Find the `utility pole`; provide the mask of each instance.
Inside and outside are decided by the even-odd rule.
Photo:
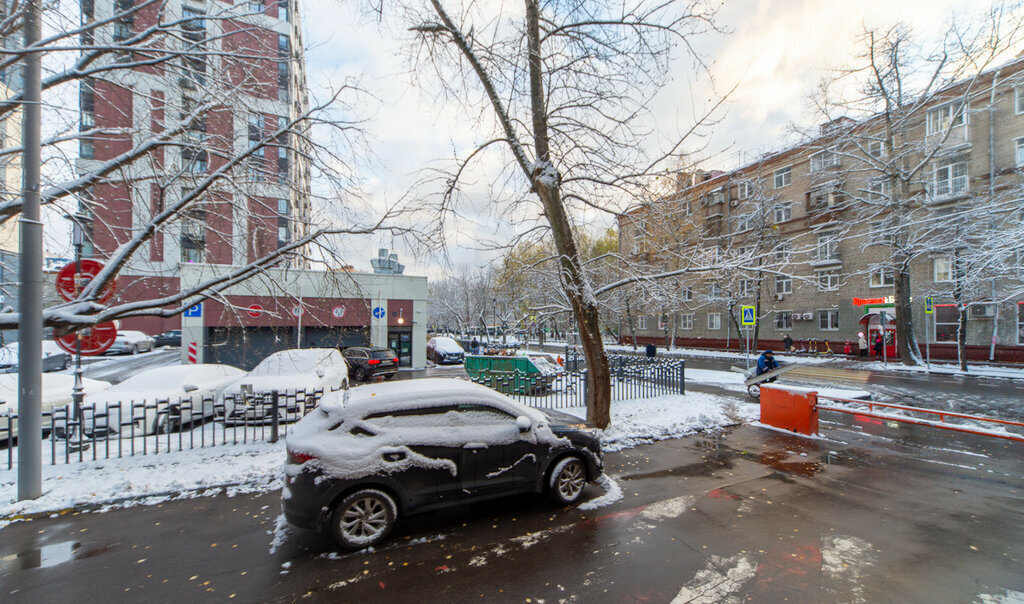
[[[40,208],[41,122],[41,58],[38,53],[29,51],[25,56],[23,68],[23,169],[21,231],[21,250],[19,312],[19,381],[18,410],[19,421],[18,448],[18,500],[37,499],[41,494],[42,420],[41,414],[42,268],[43,262]],[[24,18],[24,47],[29,50],[38,43],[40,36],[40,0],[28,0]]]

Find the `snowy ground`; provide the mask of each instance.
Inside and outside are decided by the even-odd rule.
[[[959,375],[981,377],[998,377],[1024,379],[1024,368],[990,366],[986,365],[975,365],[969,364],[967,372],[961,371],[957,363],[940,363],[932,362],[929,369],[925,366],[907,366],[900,363],[891,362],[886,364],[876,361],[871,362],[858,363],[856,368],[868,371],[886,371],[924,373],[951,375]]]
[[[246,444],[227,444],[201,449],[43,467],[43,496],[35,501],[16,502],[17,468],[0,471],[0,527],[23,515],[52,512],[85,505],[120,507],[155,504],[169,499],[192,497],[220,492],[215,487],[229,486],[234,493],[269,492],[279,488],[285,454],[283,441],[276,444],[258,442]],[[607,451],[616,451],[663,439],[680,437],[703,430],[713,430],[726,425],[757,420],[759,412],[755,403],[736,402],[733,398],[703,393],[691,393],[617,402],[612,407],[612,427],[605,433],[603,441]],[[566,410],[581,417],[586,415],[583,406]]]

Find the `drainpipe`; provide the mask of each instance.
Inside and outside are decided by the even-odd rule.
[[[996,87],[1000,70],[995,70],[990,91],[989,116],[989,157],[990,171],[989,192],[990,204],[995,196],[996,162],[994,153],[995,139],[995,127],[994,129]],[[998,329],[1000,317],[1000,306],[996,299],[997,293],[996,279],[994,275],[990,280],[991,290],[991,298],[995,306],[990,346],[989,361],[994,361],[996,343],[998,338]],[[990,211],[990,225],[989,232],[994,233],[996,227],[994,219]]]

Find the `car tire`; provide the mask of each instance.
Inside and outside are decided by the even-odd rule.
[[[582,460],[574,455],[569,455],[557,461],[548,478],[548,496],[556,503],[560,505],[573,505],[581,498],[587,480],[586,469]]]
[[[130,352],[133,356],[139,354],[139,350],[138,345],[133,345]]]
[[[332,515],[330,527],[332,536],[339,547],[349,550],[359,550],[379,544],[388,536],[394,526],[397,515],[397,508],[391,496],[379,489],[365,488],[350,493],[337,504]]]
[[[354,377],[356,381],[360,382],[364,382],[367,378],[367,374],[365,369],[361,366],[356,368]]]

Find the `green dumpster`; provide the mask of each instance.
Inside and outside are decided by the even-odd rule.
[[[464,362],[465,371],[473,381],[507,394],[527,394],[544,390],[563,372],[555,364],[554,368],[542,356],[536,364],[530,356],[501,356],[467,355]]]

